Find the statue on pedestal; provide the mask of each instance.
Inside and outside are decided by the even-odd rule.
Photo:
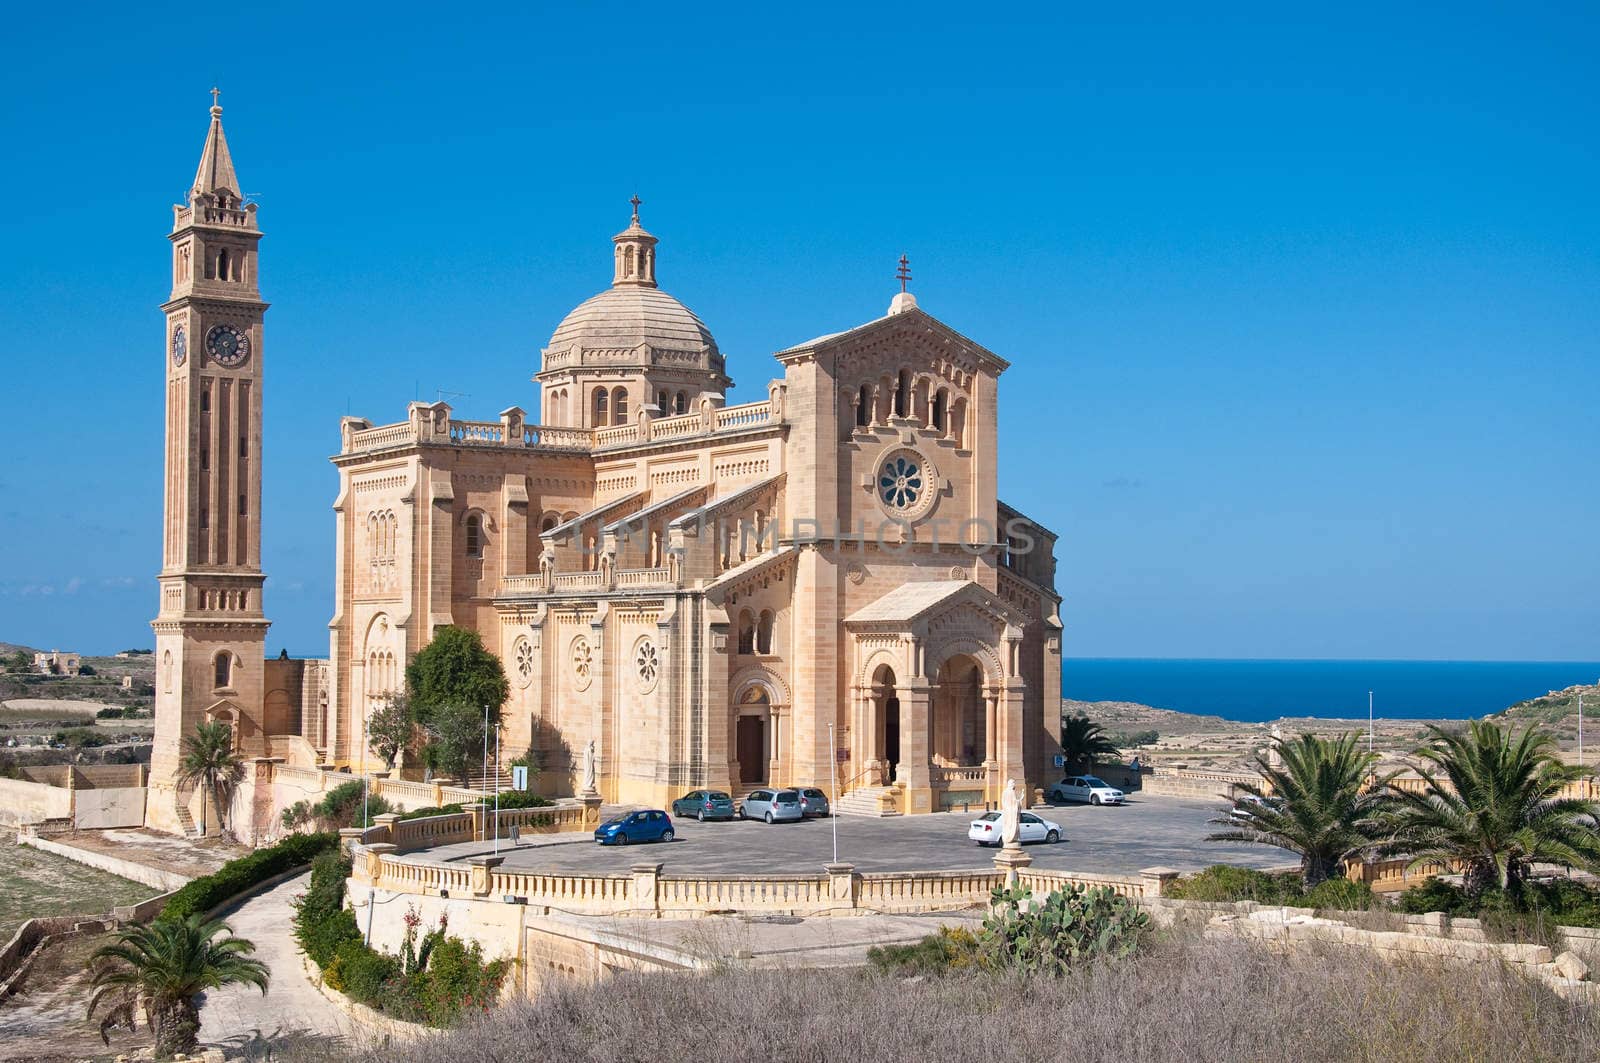
[[[590,740],[585,748],[583,766],[583,782],[582,793],[591,794],[597,792],[596,746],[594,740]]]
[[[1004,848],[1012,849],[1019,848],[1020,820],[1022,801],[1021,791],[1015,779],[1008,779],[1001,796],[1001,835]]]

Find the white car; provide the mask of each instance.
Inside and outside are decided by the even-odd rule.
[[[1043,842],[1053,844],[1063,839],[1063,832],[1059,824],[1044,819],[1032,813],[1022,812],[1019,817],[1019,843]],[[987,813],[970,823],[969,838],[981,845],[998,845],[1002,843],[1001,813],[996,811]]]
[[[1047,797],[1051,802],[1062,803],[1069,801],[1086,802],[1092,805],[1121,805],[1125,799],[1124,792],[1091,775],[1069,776],[1048,788]]]

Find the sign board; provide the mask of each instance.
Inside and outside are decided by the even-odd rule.
[[[839,763],[844,763],[850,761],[850,753],[848,747],[840,747],[836,749],[836,758]]]
[[[1056,768],[1064,768],[1065,764],[1065,758],[1063,754],[1056,754],[1053,759],[1053,763]]]
[[[519,791],[526,791],[528,787],[528,768],[525,766],[513,766],[511,771],[512,777],[512,789]]]

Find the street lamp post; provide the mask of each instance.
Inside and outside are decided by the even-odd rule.
[[[830,743],[829,751],[830,769],[830,788],[832,801],[838,801],[838,793],[836,773],[837,752],[834,723],[830,722],[828,726]],[[837,828],[837,816],[836,811],[830,802],[829,814],[832,827],[833,863],[839,863]]]

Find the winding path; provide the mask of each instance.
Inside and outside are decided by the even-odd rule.
[[[354,1039],[357,1029],[352,1021],[318,992],[305,975],[303,960],[293,935],[291,899],[306,887],[309,873],[286,881],[221,915],[237,935],[248,939],[255,945],[255,957],[266,963],[272,972],[269,990],[265,996],[255,987],[231,986],[207,994],[201,1010],[201,1043],[231,1046],[272,1041],[297,1032]]]

